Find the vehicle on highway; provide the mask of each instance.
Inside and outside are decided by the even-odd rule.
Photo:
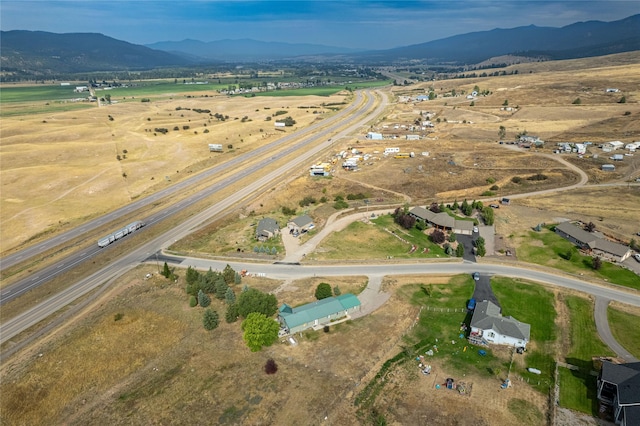
[[[478,272],[474,272],[473,275],[472,274],[474,280],[477,281],[478,281],[480,277]]]
[[[98,240],[98,246],[102,248],[108,245],[141,228],[146,224],[142,221],[135,221],[121,229],[117,230],[110,234]]]

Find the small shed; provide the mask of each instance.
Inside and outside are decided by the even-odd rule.
[[[506,205],[510,205],[510,199],[508,198],[502,198],[500,202],[501,204]]]
[[[601,166],[601,170],[604,171],[615,171],[615,165],[611,164],[604,164]]]
[[[366,136],[367,139],[374,140],[383,140],[383,135],[380,133],[372,132],[368,132]]]

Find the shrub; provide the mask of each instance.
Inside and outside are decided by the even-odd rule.
[[[495,191],[496,191],[500,188],[499,187],[498,185],[492,185],[490,188],[490,190]]]
[[[195,296],[191,295],[189,299],[189,305],[190,307],[194,307],[197,306],[197,300]]]
[[[548,179],[548,176],[545,175],[541,173],[537,173],[537,174],[527,177],[527,180],[534,181],[542,181]]]
[[[511,178],[511,182],[515,183],[516,184],[520,184],[522,182],[522,178],[518,176],[515,176]]]
[[[431,235],[431,239],[434,243],[439,244],[440,244],[444,243],[446,239],[445,235],[442,231],[435,229]]]
[[[495,178],[491,177],[490,177],[486,179],[486,183],[488,184],[492,184],[496,182]]]
[[[483,196],[490,197],[495,195],[495,192],[491,191],[484,191],[481,195]]]
[[[278,367],[276,363],[273,359],[268,359],[265,364],[264,369],[265,373],[271,375],[269,374],[274,374],[278,371]]]
[[[323,282],[318,285],[316,289],[315,294],[316,299],[320,300],[331,297],[333,294],[330,284],[326,283]]]
[[[580,105],[581,103],[581,99],[579,98],[577,98],[571,103],[575,105]]]

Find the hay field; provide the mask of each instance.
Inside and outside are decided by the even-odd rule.
[[[1,172],[0,229],[3,252],[19,246],[35,236],[73,226],[87,219],[125,205],[132,200],[157,190],[198,171],[277,139],[283,134],[274,130],[273,121],[265,121],[277,111],[287,111],[281,117],[291,116],[298,122],[293,128],[300,128],[332,112],[321,104],[344,102],[347,95],[270,98],[253,98],[210,96],[205,97],[181,96],[157,102],[127,102],[85,110],[7,117],[2,120],[2,143],[0,147]],[[195,112],[195,108],[206,109],[229,117],[221,122],[208,114]],[[209,153],[207,143],[221,143],[226,151],[222,154]],[[166,135],[156,132],[156,127],[169,129]]]

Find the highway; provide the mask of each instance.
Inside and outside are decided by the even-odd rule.
[[[146,228],[176,213],[188,205],[212,194],[223,186],[228,185],[255,174],[258,177],[235,193],[188,219],[164,234],[138,247],[96,272],[14,318],[10,319],[3,324],[0,339],[1,344],[44,319],[86,293],[106,282],[123,274],[157,252],[193,232],[198,226],[225,211],[284,175],[294,173],[306,162],[324,150],[330,147],[333,142],[328,140],[327,135],[337,132],[331,139],[335,141],[351,133],[382,112],[387,106],[386,96],[382,94],[382,101],[374,111],[373,107],[375,100],[372,92],[358,92],[353,105],[358,105],[365,95],[366,103],[360,110],[350,109],[355,115],[340,115],[348,121],[349,126],[339,131],[346,123],[339,121],[290,147],[263,160],[251,170],[241,169],[230,177],[174,205],[151,217],[143,219],[149,224],[137,232],[144,232]],[[3,291],[7,301],[14,299],[25,292],[58,274],[63,273],[100,252],[111,250],[117,243],[102,249],[98,248],[96,241],[95,247],[72,256],[41,271],[36,275],[13,285]],[[291,161],[268,173],[261,170],[267,165],[304,147],[306,151],[296,157],[295,161]],[[311,144],[320,139],[321,143]]]
[[[117,222],[121,217],[162,200],[167,199],[204,181],[231,170],[240,168],[255,157],[266,156],[270,153],[276,152],[278,148],[289,143],[294,140],[307,136],[305,140],[297,144],[298,148],[324,137],[345,123],[342,121],[355,111],[363,98],[362,92],[357,91],[353,102],[346,108],[334,115],[245,154],[241,155],[144,198],[140,199],[120,208],[46,240],[6,256],[0,259],[0,264],[4,270],[41,254],[48,250],[66,243],[106,224],[114,222],[114,230],[125,225]],[[282,157],[287,153],[277,153],[261,163],[257,168],[261,168],[270,162]],[[366,113],[366,108],[371,108],[372,98],[360,114]],[[332,126],[319,132],[317,130],[330,125]],[[151,218],[146,218],[147,223],[151,223]]]
[[[217,205],[223,205],[227,208],[239,202],[245,197],[252,194],[246,188],[251,188],[255,191],[284,175],[289,174],[300,167],[307,161],[332,144],[327,138],[344,125],[343,119],[355,120],[359,117],[365,117],[348,128],[349,133],[368,120],[375,99],[370,92],[366,92],[366,104],[357,110],[363,99],[363,93],[358,91],[352,104],[336,115],[293,134],[287,136],[251,152],[238,157],[144,199],[140,200],[72,230],[68,231],[49,240],[10,256],[0,261],[3,269],[22,261],[28,256],[36,256],[70,238],[76,238],[96,226],[114,221],[124,215],[155,202],[164,197],[170,197],[179,191],[185,191],[190,187],[233,168],[238,171],[227,178],[172,205],[149,217],[141,218],[148,225],[133,234],[138,234],[146,231],[152,226],[170,217],[191,205],[211,196],[220,190],[252,175],[262,176],[271,164],[305,147],[306,150],[292,161],[277,170],[277,174],[271,173],[269,179],[257,178],[254,183]],[[97,255],[108,252],[122,239],[104,248],[99,248],[96,243],[70,255],[56,263],[37,272],[33,275],[0,290],[0,305],[7,303],[28,291],[70,270]],[[189,230],[219,213],[224,209],[216,208],[205,217],[199,216],[201,221],[191,226]],[[248,168],[243,168],[242,164],[261,156],[262,160]],[[301,137],[305,137],[297,143],[279,151],[277,148]],[[343,131],[337,136],[333,136],[334,141],[348,132]],[[121,223],[118,227],[125,225]]]

